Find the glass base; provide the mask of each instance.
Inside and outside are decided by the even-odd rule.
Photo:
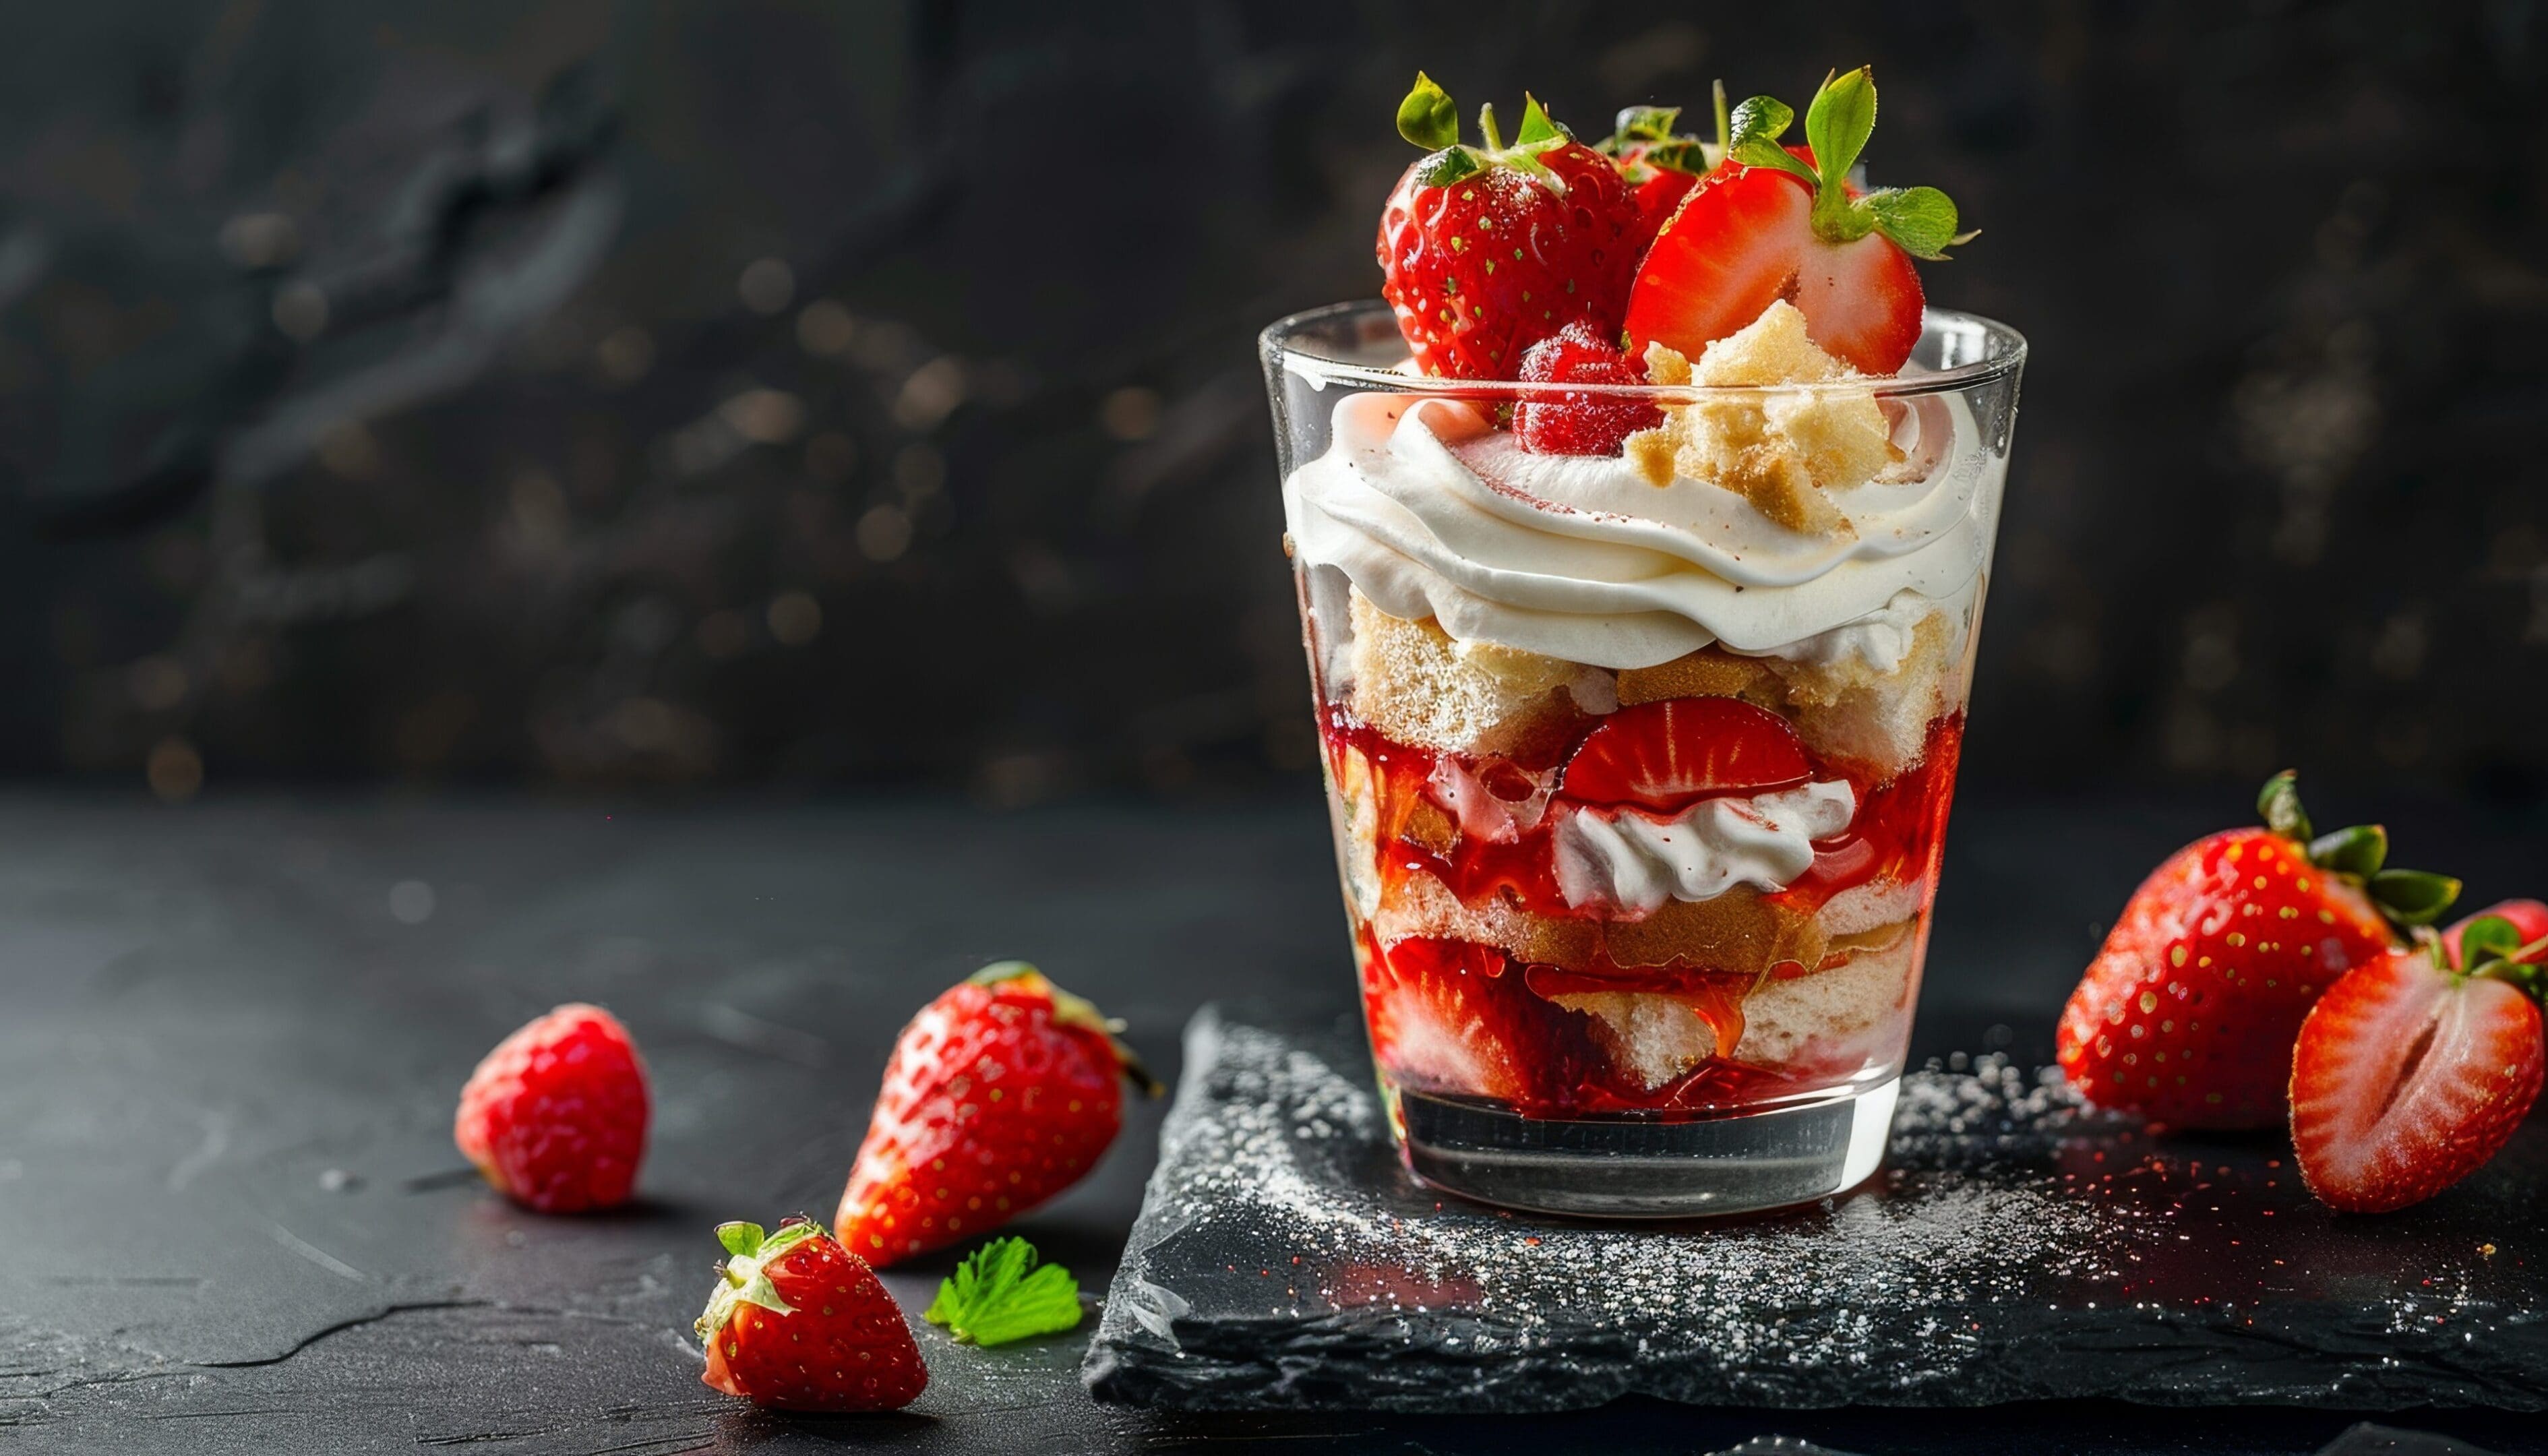
[[[1509,1111],[1407,1090],[1396,1093],[1407,1160],[1414,1173],[1430,1185],[1479,1201],[1525,1211],[1603,1218],[1676,1218],[1746,1213],[1809,1202],[1849,1189],[1871,1175],[1881,1159],[1898,1091],[1898,1075],[1877,1085],[1811,1103],[1736,1116],[1669,1123],[1625,1118],[1574,1121],[1525,1119]]]

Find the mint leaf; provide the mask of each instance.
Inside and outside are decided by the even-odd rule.
[[[996,1238],[968,1256],[943,1284],[923,1318],[948,1328],[956,1340],[986,1347],[1074,1328],[1081,1320],[1077,1283],[1060,1265],[1043,1264],[1030,1243],[1020,1237]]]
[[[1525,91],[1525,109],[1521,123],[1514,138],[1514,146],[1525,146],[1537,143],[1564,141],[1567,134],[1553,122],[1535,98]]]
[[[1459,120],[1455,104],[1442,89],[1419,70],[1412,87],[1398,109],[1396,121],[1399,134],[1410,142],[1428,151],[1453,145],[1458,141]]]
[[[2489,915],[2478,918],[2462,930],[2459,969],[2473,970],[2491,960],[2512,960],[2523,947],[2518,930],[2510,921],[2502,917]]]
[[[1810,103],[1805,122],[1806,136],[1823,175],[1835,179],[1846,176],[1864,149],[1875,123],[1876,95],[1870,67],[1864,67],[1826,81]],[[1942,238],[1953,234],[1952,221]],[[1921,253],[1904,243],[1906,251]]]
[[[1881,189],[1862,199],[1874,216],[1876,228],[1914,257],[1933,261],[1947,257],[1946,246],[1961,240],[1956,233],[1957,212],[1951,200],[1938,189],[1924,186],[1907,189]]]
[[[2428,872],[2403,869],[2384,869],[2370,877],[2369,894],[2391,920],[2403,926],[2428,925],[2437,919],[2459,895],[2462,885],[2457,878]]]

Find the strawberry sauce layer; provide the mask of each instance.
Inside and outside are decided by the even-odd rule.
[[[1607,1113],[1702,1115],[1813,1090],[1818,1081],[1801,1071],[1713,1056],[1684,1077],[1652,1089],[1621,1075],[1593,1034],[1593,1018],[1555,1004],[1554,998],[1617,991],[1676,997],[1710,1026],[1720,1046],[1740,1045],[1745,998],[1770,979],[1807,975],[1848,963],[1851,948],[1744,967],[1716,963],[1705,942],[1623,965],[1604,949],[1576,964],[1529,961],[1497,947],[1454,939],[1411,937],[1384,946],[1369,924],[1357,923],[1365,1006],[1377,1057],[1404,1086],[1506,1102],[1527,1117],[1564,1117]],[[1541,745],[1524,760],[1435,752],[1393,740],[1333,703],[1320,716],[1331,779],[1366,796],[1376,817],[1373,870],[1385,904],[1406,893],[1413,876],[1430,876],[1474,909],[1502,904],[1555,920],[1625,926],[1636,921],[1599,904],[1569,905],[1553,870],[1555,826],[1586,803],[1565,791],[1576,781],[1631,802],[1591,805],[1606,812],[1662,816],[1673,803],[1643,787],[1619,789],[1613,768],[1572,778],[1584,745],[1622,717],[1588,718],[1572,743]],[[1957,711],[1933,720],[1919,764],[1889,780],[1877,780],[1844,763],[1804,754],[1803,778],[1850,783],[1859,806],[1846,832],[1816,844],[1812,867],[1763,904],[1786,921],[1807,922],[1836,896],[1865,885],[1914,884],[1925,912],[1943,840],[1963,728]],[[1733,699],[1688,698],[1645,705],[1711,722],[1764,711]],[[1443,803],[1446,780],[1494,802]],[[1694,775],[1690,780],[1722,792],[1750,792],[1756,786]],[[1773,758],[1777,785],[1799,781],[1795,765]]]

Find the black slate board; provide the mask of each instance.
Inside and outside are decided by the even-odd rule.
[[[1098,1399],[1169,1408],[1513,1411],[1586,1408],[1634,1392],[1687,1403],[1762,1407],[1955,1406],[2092,1397],[2170,1405],[2266,1402],[2389,1410],[2418,1405],[2548,1408],[2548,1247],[2536,1202],[2548,1162],[2548,1128],[2534,1123],[2481,1175],[2420,1209],[2383,1218],[2338,1218],[2313,1202],[2275,1136],[2155,1139],[2135,1122],[2085,1110],[2055,1076],[2025,1076],[2002,1058],[1908,1076],[1887,1166],[1858,1193],[1797,1212],[1714,1225],[1601,1226],[1518,1217],[1432,1193],[1405,1174],[1389,1146],[1359,1040],[1348,1026],[1299,1034],[1207,1007],[1186,1033],[1186,1071],[1150,1186],[1083,1372]]]

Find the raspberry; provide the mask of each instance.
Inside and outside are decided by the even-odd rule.
[[[1580,455],[1618,455],[1627,435],[1661,423],[1660,410],[1641,400],[1569,393],[1524,400],[1513,409],[1513,429],[1519,446],[1532,453]],[[1603,341],[1589,325],[1577,323],[1533,345],[1522,358],[1519,376],[1525,382],[1543,384],[1641,385],[1646,382],[1620,350]]]
[[[611,1207],[627,1200],[642,1157],[649,1115],[649,1094],[643,1065],[627,1031],[609,1013],[595,1006],[568,1003],[513,1032],[482,1060],[463,1089],[453,1132],[458,1147],[500,1192],[540,1212],[565,1213]]]

